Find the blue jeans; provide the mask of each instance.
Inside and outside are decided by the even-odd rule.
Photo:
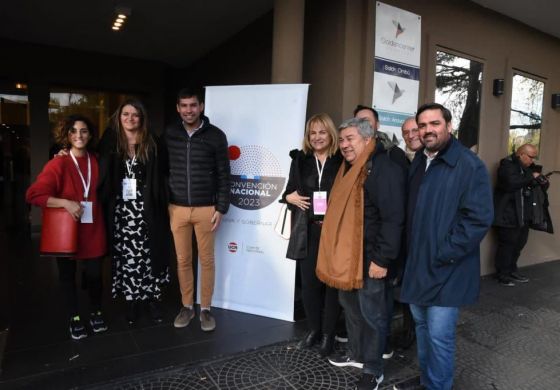
[[[453,385],[456,325],[459,313],[459,307],[419,306],[411,304],[410,308],[416,324],[416,330],[418,357],[421,373],[421,383],[430,390],[451,390]]]
[[[392,307],[393,296],[391,287],[386,279],[374,279],[366,277],[362,289],[350,291],[339,291],[339,300],[344,309],[349,342],[349,355],[353,358],[364,363],[363,372],[377,376],[383,374],[384,362],[382,357],[388,333],[388,312]]]

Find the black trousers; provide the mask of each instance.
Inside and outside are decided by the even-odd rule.
[[[495,267],[498,275],[506,275],[517,270],[517,262],[520,255],[521,251],[528,241],[529,228],[526,224],[525,226],[513,228],[500,227],[496,227],[497,239],[498,242],[495,260]]]
[[[101,278],[102,263],[101,258],[83,260],[79,260],[64,258],[57,258],[57,262],[59,273],[60,288],[64,297],[68,316],[72,317],[79,314],[78,301],[78,295],[76,283],[76,273],[79,263],[81,264],[83,273],[82,276],[82,284],[88,291],[90,302],[90,312],[100,310],[102,298],[102,276]]]
[[[321,225],[313,223],[308,224],[308,253],[307,257],[299,262],[301,280],[303,304],[308,324],[310,330],[329,335],[334,335],[337,320],[340,313],[340,306],[338,300],[338,290],[327,286],[317,278],[315,270],[316,268],[319,243],[321,231]]]

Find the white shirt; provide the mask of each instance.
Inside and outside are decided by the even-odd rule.
[[[183,126],[187,132],[190,138],[196,131],[197,131],[203,127],[204,123],[204,122],[202,119],[200,125],[196,128],[192,130],[188,130],[188,129],[184,121],[182,122]]]
[[[437,156],[439,152],[440,151],[435,152],[432,156],[429,155],[426,149],[425,148],[423,152],[426,157],[427,157],[426,162],[426,166],[425,170],[426,172],[431,163]]]

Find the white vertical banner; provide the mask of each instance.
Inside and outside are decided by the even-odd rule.
[[[417,109],[418,103],[421,39],[421,16],[409,12],[377,1],[376,6],[375,48],[374,71],[373,100],[372,106],[379,112],[380,130],[387,133],[404,148],[400,127],[406,118],[414,115]]]
[[[216,273],[213,306],[285,320],[293,321],[295,278],[296,262],[285,258],[287,242],[275,233],[274,226],[280,210],[279,200],[287,181],[291,162],[289,151],[300,146],[304,131],[308,89],[308,84],[278,84],[274,85],[258,85],[206,87],[205,113],[213,124],[222,129],[228,137],[231,171],[231,205],[218,230],[215,243]]]

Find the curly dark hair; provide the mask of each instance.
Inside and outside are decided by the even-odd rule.
[[[93,151],[95,147],[95,142],[97,138],[97,134],[96,129],[91,120],[83,115],[77,114],[73,114],[68,116],[61,120],[59,124],[56,128],[54,132],[54,136],[55,142],[63,148],[68,148],[72,146],[69,140],[69,133],[73,127],[76,122],[81,121],[85,123],[90,133],[91,137],[87,145],[88,151]]]

